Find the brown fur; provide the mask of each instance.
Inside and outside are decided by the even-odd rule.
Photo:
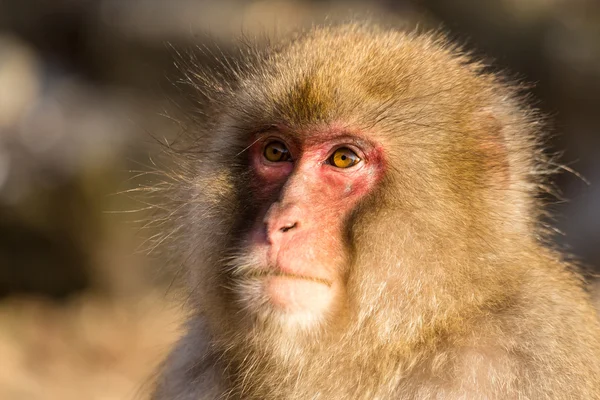
[[[176,225],[168,234],[188,274],[193,313],[186,333],[166,363],[154,399],[487,399],[600,399],[600,325],[578,275],[547,244],[540,220],[542,209],[537,197],[550,170],[539,145],[541,119],[520,100],[519,91],[437,35],[404,33],[357,25],[317,29],[267,48],[246,50],[238,64],[225,60],[219,74],[188,70],[188,80],[201,95],[202,113],[185,150],[174,151],[182,170],[171,176],[173,206],[166,217]],[[250,185],[245,152],[249,133],[271,126],[285,126],[296,131],[333,126],[366,132],[386,150],[388,172],[376,190],[356,208],[346,223],[351,265],[345,273],[345,299],[331,319],[319,329],[291,331],[251,321],[228,288],[227,268],[244,252],[238,241],[260,205],[251,204],[246,194]]]

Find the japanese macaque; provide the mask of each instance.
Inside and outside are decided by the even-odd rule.
[[[181,170],[171,175],[172,205],[166,217],[176,225],[169,233],[186,271],[192,312],[185,334],[163,366],[153,399],[600,399],[600,324],[579,275],[548,243],[539,194],[555,164],[542,152],[540,116],[523,102],[519,87],[510,84],[437,34],[403,33],[357,23],[335,27],[319,27],[267,47],[245,47],[237,61],[223,60],[223,68],[215,73],[189,68],[187,77],[202,100],[202,115],[191,129],[187,147],[173,150]]]

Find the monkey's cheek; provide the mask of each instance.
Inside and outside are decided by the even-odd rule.
[[[292,313],[297,312],[319,314],[328,310],[331,306],[335,292],[335,285],[329,286],[323,283],[308,280],[277,276],[273,276],[268,278],[265,284],[265,291],[272,305],[279,308],[283,311]]]

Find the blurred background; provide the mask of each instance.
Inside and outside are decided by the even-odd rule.
[[[163,272],[161,258],[136,251],[150,235],[139,227],[135,213],[121,213],[141,206],[124,192],[141,184],[136,172],[147,170],[155,149],[151,136],[169,136],[179,128],[163,114],[177,114],[180,93],[171,83],[176,77],[171,46],[187,48],[209,40],[227,53],[235,36],[281,33],[325,20],[343,20],[351,16],[382,17],[391,24],[441,28],[501,70],[533,84],[531,91],[538,107],[552,117],[552,151],[563,151],[561,161],[586,178],[563,172],[554,179],[559,197],[552,200],[556,227],[565,234],[555,240],[591,271],[600,272],[600,0],[445,0],[349,1],[135,0],[0,0],[0,399],[119,399],[144,398],[146,380],[177,336],[183,312],[171,304],[168,273]]]

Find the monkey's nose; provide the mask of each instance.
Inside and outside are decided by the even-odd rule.
[[[270,240],[276,239],[280,235],[292,230],[297,229],[299,225],[298,221],[290,219],[284,217],[273,220],[267,221],[266,225],[267,229],[267,233]]]
[[[274,221],[268,221],[266,224],[267,237],[267,241],[272,245],[278,247],[289,240],[293,237],[292,232],[297,229],[299,225],[297,221],[282,219]]]
[[[274,204],[267,214],[264,220],[268,237],[270,242],[276,241],[279,236],[293,230],[297,230],[300,226],[300,209],[296,206],[282,206],[278,204]]]
[[[286,224],[280,228],[279,229],[280,231],[284,233],[296,227],[297,227],[297,222],[293,222],[292,224],[291,222]]]

